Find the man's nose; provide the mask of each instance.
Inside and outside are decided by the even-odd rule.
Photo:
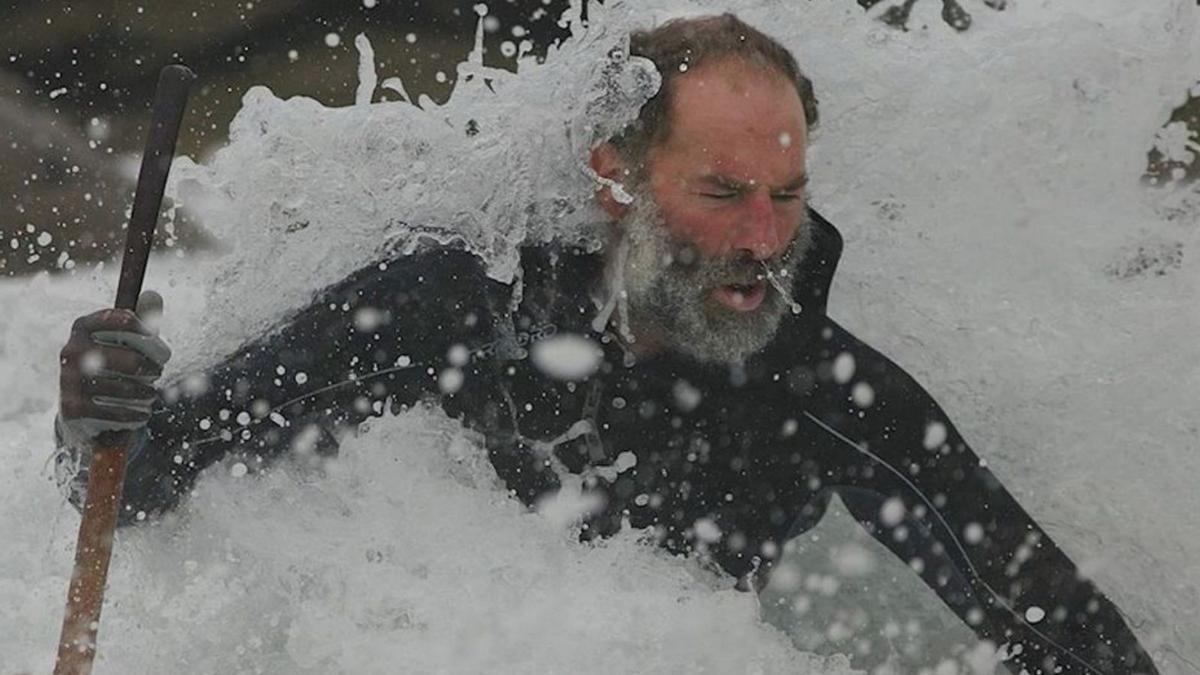
[[[747,195],[744,202],[745,207],[738,222],[735,226],[731,246],[734,253],[747,252],[756,260],[767,260],[779,253],[785,242],[781,241],[777,217],[769,190],[759,189]]]

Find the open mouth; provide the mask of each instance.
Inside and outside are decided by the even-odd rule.
[[[747,312],[757,309],[762,303],[765,298],[767,288],[764,279],[747,284],[730,284],[717,287],[711,292],[712,298],[719,303],[736,311]]]

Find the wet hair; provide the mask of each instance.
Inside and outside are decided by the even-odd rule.
[[[727,58],[738,58],[778,73],[794,85],[802,103],[808,130],[814,129],[818,121],[818,108],[811,81],[804,75],[790,51],[772,38],[742,21],[731,12],[720,15],[674,19],[650,30],[636,31],[631,36],[630,55],[645,57],[654,63],[662,78],[660,90],[644,104],[637,119],[611,141],[623,155],[640,166],[648,149],[668,138],[671,130],[671,110],[676,79],[687,71],[703,64]]]

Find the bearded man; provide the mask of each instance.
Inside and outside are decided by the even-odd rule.
[[[278,454],[335,453],[339,436],[369,417],[420,403],[436,405],[480,434],[497,473],[513,494],[529,504],[555,492],[572,473],[601,506],[584,516],[584,538],[609,535],[626,526],[646,528],[671,552],[701,554],[750,587],[761,583],[786,541],[817,524],[835,493],[874,536],[904,561],[980,638],[1005,646],[1013,672],[1156,673],[1115,606],[1087,580],[973,453],[935,402],[910,376],[826,316],[826,297],[841,250],[841,236],[805,202],[807,132],[818,120],[813,89],[786,48],[729,14],[675,21],[633,36],[630,51],[656,63],[663,85],[627,131],[594,147],[589,163],[602,186],[596,199],[612,220],[611,241],[600,256],[565,246],[527,246],[518,287],[490,280],[473,254],[447,245],[366,267],[324,292],[280,330],[249,342],[209,372],[153,387],[170,351],[135,315],[107,309],[79,319],[62,354],[61,412],[57,424],[62,478],[80,504],[90,444],[105,429],[134,429],[121,516],[126,523],[150,518],[180,502],[205,466],[232,456],[256,469]]]

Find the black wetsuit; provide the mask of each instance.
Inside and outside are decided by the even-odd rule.
[[[938,405],[908,374],[826,316],[825,301],[842,245],[838,231],[814,212],[815,244],[793,290],[804,311],[786,317],[775,340],[738,370],[697,363],[676,354],[632,361],[612,335],[592,331],[596,308],[588,291],[601,267],[596,255],[538,246],[524,250],[520,288],[486,278],[480,261],[468,252],[441,248],[365,268],[330,289],[270,335],[252,342],[206,373],[207,388],[198,393],[180,384],[164,388],[161,402],[131,456],[124,495],[124,522],[175,506],[204,468],[233,452],[255,466],[295,444],[301,433],[321,451],[334,452],[339,428],[427,399],[482,433],[497,474],[527,504],[560,484],[550,455],[574,471],[612,464],[621,453],[634,453],[636,466],[590,473],[589,487],[605,495],[607,507],[586,522],[585,536],[608,535],[623,525],[656,528],[663,546],[678,553],[700,549],[738,578],[767,570],[785,541],[818,523],[833,492],[875,537],[908,564],[983,639],[1011,646],[1013,672],[1155,673],[1154,667],[1115,606],[1088,581],[968,447]],[[578,382],[560,381],[539,370],[527,355],[534,342],[564,333],[585,336],[604,346],[600,371]]]

